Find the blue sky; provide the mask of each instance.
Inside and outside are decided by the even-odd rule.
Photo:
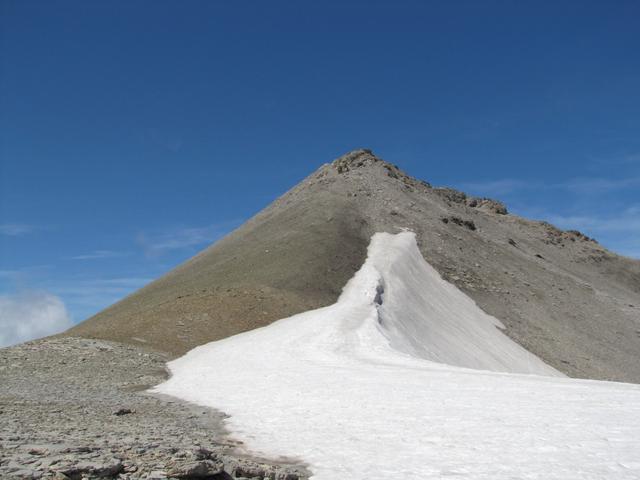
[[[244,221],[320,165],[355,147],[367,147],[421,179],[504,200],[513,212],[582,230],[620,253],[640,258],[640,40],[640,2],[389,1],[291,2],[197,1],[0,1],[0,308],[5,318],[28,315],[30,308],[60,311],[65,325],[84,319],[186,259]]]

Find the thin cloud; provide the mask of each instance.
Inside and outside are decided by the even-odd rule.
[[[629,164],[640,164],[640,152],[632,154],[630,154],[625,156],[624,159],[624,163]]]
[[[153,280],[152,278],[140,277],[122,277],[120,278],[92,279],[77,279],[62,285],[58,284],[52,284],[50,288],[52,292],[63,297],[70,308],[78,319],[82,320],[109,306],[121,300],[135,291],[149,283]]]
[[[463,183],[458,185],[463,191],[475,194],[494,196],[506,195],[519,190],[533,188],[537,188],[538,184],[534,184],[530,182],[525,182],[521,180],[513,179],[502,179],[498,180],[483,182],[471,182]]]
[[[571,230],[578,230],[595,239],[607,247],[623,255],[635,258],[640,258],[640,205],[633,205],[614,215],[594,215],[586,213],[581,213],[569,215],[560,215],[552,213],[539,211],[533,212],[522,211],[517,212],[527,217],[533,217],[543,219],[561,228]]]
[[[176,228],[166,232],[151,234],[142,232],[138,234],[137,239],[138,244],[142,247],[146,255],[150,257],[157,257],[172,251],[185,249],[212,243],[227,233],[239,223],[238,221],[233,221],[202,227],[196,227]]]
[[[564,188],[574,193],[583,194],[599,194],[614,191],[618,191],[626,189],[640,187],[640,177],[631,177],[629,178],[612,179],[608,178],[578,178],[570,180],[564,183],[558,184],[558,188]]]
[[[11,295],[0,295],[0,348],[56,333],[71,327],[72,322],[64,303],[59,297],[47,292],[30,291]]]
[[[558,190],[580,195],[594,195],[640,187],[640,177],[635,176],[626,178],[581,177],[569,179],[563,182],[549,183],[538,181],[524,181],[516,179],[502,179],[483,182],[467,182],[458,184],[458,188],[473,194],[492,196],[498,196],[516,193],[521,191],[542,190]]]
[[[78,280],[72,284],[65,285],[52,288],[57,294],[79,298],[91,296],[105,296],[111,298],[125,295],[138,288],[150,283],[153,279],[144,277],[122,277],[120,278],[94,279],[88,280]]]
[[[97,250],[87,254],[78,255],[70,257],[68,257],[72,260],[88,260],[101,259],[114,258],[128,256],[130,252],[119,252],[108,250]]]
[[[612,165],[620,166],[640,164],[640,152],[634,152],[612,157],[602,158],[596,158],[591,160],[593,164],[598,167],[609,167]]]
[[[7,223],[5,224],[0,224],[0,234],[8,236],[20,236],[28,234],[33,232],[37,228],[33,225],[21,224],[13,224]]]
[[[89,283],[100,286],[110,286],[122,288],[136,288],[141,286],[153,280],[151,278],[143,277],[118,277],[120,278],[98,279]]]
[[[14,269],[6,269],[0,270],[0,280],[8,280],[19,284],[24,282],[32,277],[36,277],[41,275],[51,269],[52,269],[52,265],[48,265],[38,265]]]
[[[0,278],[3,278],[14,279],[24,274],[21,270],[0,270]]]
[[[549,221],[563,228],[572,229],[582,229],[597,232],[622,232],[640,236],[640,214],[628,210],[621,215],[607,218],[599,216],[577,215],[564,216],[560,215],[548,215]]]

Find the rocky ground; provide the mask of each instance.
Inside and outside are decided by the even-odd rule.
[[[243,452],[242,443],[231,439],[224,429],[224,413],[183,403],[175,399],[149,394],[146,389],[166,379],[165,356],[133,346],[111,342],[68,337],[44,339],[0,350],[0,479],[50,478],[59,480],[105,478],[134,479],[231,479],[248,478],[293,480],[306,478],[308,473],[303,466],[284,459],[269,461],[254,458]]]

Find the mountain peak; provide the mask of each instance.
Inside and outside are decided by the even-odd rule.
[[[357,149],[347,153],[333,161],[330,165],[338,174],[346,174],[349,172],[366,170],[371,171],[375,170],[380,174],[395,180],[400,180],[407,188],[417,187],[419,183],[424,187],[431,188],[430,184],[426,182],[412,177],[401,170],[398,166],[385,161],[376,155],[369,149]]]
[[[379,232],[413,231],[423,257],[445,279],[467,293],[483,310],[502,321],[508,335],[545,362],[568,375],[628,381],[640,380],[639,339],[634,329],[640,285],[640,263],[614,255],[585,237],[513,215],[498,201],[470,196],[451,188],[435,187],[413,177],[375,155],[372,151],[358,148],[321,167],[236,230],[168,274],[70,330],[67,334],[139,344],[178,356],[199,345],[267,325],[279,319],[336,303],[342,288],[364,263],[371,237]]]
[[[331,165],[338,170],[338,173],[343,173],[351,170],[355,168],[359,168],[364,166],[383,161],[375,155],[370,149],[355,149],[334,160]]]

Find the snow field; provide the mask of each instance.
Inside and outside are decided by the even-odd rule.
[[[229,413],[228,429],[251,450],[269,457],[296,457],[309,464],[314,479],[422,479],[454,477],[480,479],[640,479],[640,385],[568,379],[502,334],[500,321],[482,312],[469,297],[447,282],[421,257],[412,232],[374,235],[365,264],[349,282],[336,304],[278,321],[272,325],[199,347],[169,364],[173,377],[154,390]]]

